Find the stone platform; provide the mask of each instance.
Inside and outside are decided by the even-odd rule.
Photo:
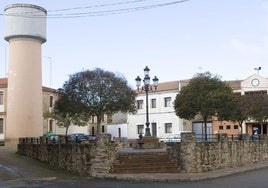
[[[134,143],[134,148],[137,149],[158,149],[163,148],[163,143],[159,143],[159,139],[155,137],[145,137],[147,136],[143,137],[139,139],[137,139],[135,145]]]

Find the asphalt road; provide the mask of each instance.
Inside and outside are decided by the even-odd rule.
[[[22,156],[16,154],[16,148],[0,147],[0,187],[14,188],[29,187],[29,188],[34,187],[41,188],[45,187],[56,188],[67,188],[71,187],[80,188],[86,187],[99,188],[161,188],[181,188],[185,187],[198,188],[231,188],[235,187],[252,188],[263,188],[268,187],[268,180],[267,176],[268,172],[268,168],[261,169],[237,174],[219,178],[188,182],[169,182],[165,183],[153,182],[121,181],[115,180],[107,180],[88,177],[82,177],[51,167],[44,163]]]

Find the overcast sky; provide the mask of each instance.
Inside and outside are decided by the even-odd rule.
[[[135,79],[138,75],[142,77],[144,67],[147,66],[151,69],[150,73],[151,77],[156,75],[160,82],[188,79],[192,78],[197,72],[209,71],[213,74],[219,74],[223,80],[231,80],[244,79],[258,72],[254,68],[263,67],[259,72],[263,77],[268,77],[268,0],[191,0],[179,3],[175,0],[72,0],[59,0],[55,1],[41,0],[0,0],[0,77],[4,77],[8,70],[8,44],[4,39],[4,8],[8,5],[15,3],[28,3],[38,5],[48,10],[47,27],[47,42],[42,46],[43,52],[43,85],[58,88],[62,87],[63,83],[69,79],[69,75],[86,69],[101,68],[105,70],[123,74],[131,86],[135,86]]]

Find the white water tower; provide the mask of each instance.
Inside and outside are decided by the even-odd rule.
[[[9,59],[8,82],[7,110],[6,131],[6,141],[17,141],[18,138],[23,137],[40,137],[43,133],[43,120],[42,97],[42,66],[41,62],[42,52],[41,46],[46,40],[46,19],[47,11],[43,8],[39,6],[28,4],[13,4],[6,7],[4,11],[5,13],[5,40],[9,42]]]

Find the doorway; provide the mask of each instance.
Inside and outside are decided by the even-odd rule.
[[[152,135],[153,137],[157,137],[157,124],[156,123],[152,123]]]
[[[118,136],[121,141],[121,128],[118,128]]]
[[[261,128],[259,124],[253,124],[252,127],[252,135],[257,135],[261,134]]]

